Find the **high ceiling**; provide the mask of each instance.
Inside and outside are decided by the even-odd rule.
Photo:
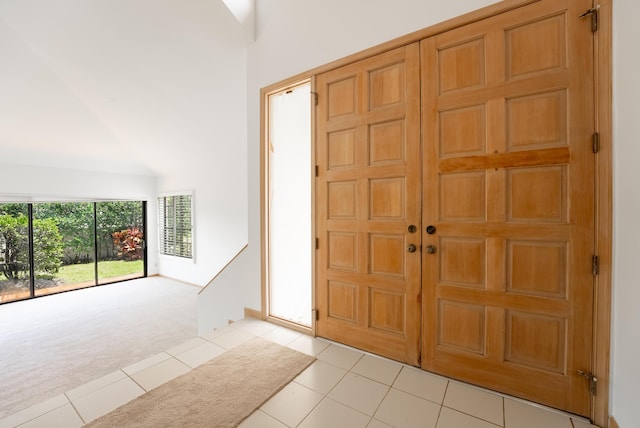
[[[245,55],[247,41],[246,26],[240,24],[221,0],[0,0],[0,162],[155,175],[170,173],[186,162],[197,163],[203,148],[218,144],[215,117],[224,122],[226,110],[219,95],[230,75],[243,74],[246,70],[228,70],[238,64],[237,58]],[[229,64],[226,59],[232,56],[236,59]]]

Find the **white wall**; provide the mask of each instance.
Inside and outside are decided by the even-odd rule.
[[[83,200],[132,200],[148,202],[147,242],[149,246],[148,257],[148,271],[150,275],[157,274],[157,252],[150,249],[157,247],[157,210],[154,200],[157,192],[155,177],[91,171],[0,163],[0,196],[0,200],[5,201],[13,200],[27,202],[60,200],[64,201]]]
[[[637,268],[640,255],[640,171],[637,164],[640,160],[640,82],[638,78],[640,71],[640,57],[638,53],[637,43],[640,38],[640,29],[636,19],[640,14],[640,1],[613,0],[614,11],[613,34],[613,99],[614,205],[613,311],[612,366],[612,413],[621,427],[639,427],[638,403],[640,399],[640,315],[640,284]]]
[[[243,141],[235,141],[233,145],[223,152],[210,155],[204,153],[199,156],[211,156],[211,169],[160,178],[158,186],[159,193],[168,192],[193,191],[194,211],[194,260],[163,256],[159,257],[159,271],[161,275],[181,280],[204,287],[248,242],[247,231],[246,148]],[[242,281],[239,281],[238,291],[242,290]]]
[[[251,284],[246,298],[247,306],[258,309],[260,304],[260,256],[259,251],[260,233],[259,120],[260,108],[259,92],[260,88],[312,68],[380,43],[487,5],[494,2],[490,0],[464,0],[453,2],[433,0],[404,0],[400,2],[357,0],[347,2],[336,0],[317,2],[310,0],[261,0],[258,5],[257,41],[248,48],[248,94],[249,248],[250,260],[244,280]],[[640,28],[635,22],[640,13],[640,3],[636,1],[613,0],[614,9],[614,254],[613,291],[614,295],[613,322],[611,412],[622,427],[638,426],[636,403],[640,395],[640,341],[637,333],[640,328],[640,286],[636,269],[640,246],[640,199],[639,195],[640,171],[636,164],[640,158],[640,107],[640,82],[638,78],[640,59],[635,45],[640,38]]]
[[[180,160],[171,171],[160,175],[158,182],[158,193],[193,191],[195,231],[194,242],[194,261],[188,261],[174,257],[160,256],[158,266],[160,274],[202,286],[206,285],[247,243],[247,203],[246,88],[246,49],[247,37],[243,28],[222,2],[204,2],[216,12],[208,15],[207,31],[215,33],[215,38],[210,38],[212,54],[201,62],[208,72],[200,97],[206,100],[206,110],[197,112],[204,120],[198,120],[199,132],[195,141],[189,133],[183,135],[188,150],[184,151],[180,136],[176,136],[172,150]],[[161,153],[170,160],[174,154]]]

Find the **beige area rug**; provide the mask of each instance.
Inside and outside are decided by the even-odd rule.
[[[223,354],[185,374],[141,396],[87,425],[93,428],[136,427],[235,427],[244,419],[292,380],[316,359],[310,356],[259,338],[255,338]]]

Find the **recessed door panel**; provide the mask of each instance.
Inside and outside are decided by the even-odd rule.
[[[328,285],[328,316],[335,319],[352,323],[357,323],[357,285],[336,281],[330,281]]]
[[[559,299],[566,299],[567,285],[568,243],[553,241],[509,240],[507,244],[507,292],[543,296]]]
[[[566,48],[568,41],[567,27],[565,21],[567,17],[563,12],[552,16],[517,24],[505,29],[506,49],[505,48],[506,66],[508,73],[508,79],[542,71],[561,68],[566,66]]]
[[[332,82],[326,87],[329,94],[330,102],[326,105],[328,118],[334,118],[351,115],[355,115],[358,101],[358,89],[356,76],[346,76],[341,79]]]
[[[370,165],[390,165],[395,164],[402,165],[405,161],[406,156],[405,137],[405,120],[395,120],[389,122],[377,123],[370,126],[369,131],[369,151]]]
[[[508,151],[527,150],[542,148],[562,147],[567,145],[567,90],[561,90],[509,98],[506,103],[507,115],[507,141]]]
[[[438,313],[439,327],[437,341],[437,346],[442,347],[449,348],[458,352],[476,354],[481,355],[485,355],[486,333],[486,308],[480,305],[471,304],[445,300],[438,301]]]
[[[439,68],[438,78],[440,93],[480,87],[485,85],[485,38],[474,38],[469,40],[461,40],[450,46],[443,46],[437,53],[438,59],[437,63]]]
[[[355,166],[355,137],[355,130],[351,129],[347,129],[334,132],[328,135],[327,149],[328,165],[330,169],[342,168]]]
[[[566,223],[568,219],[567,182],[567,169],[566,165],[561,166],[551,165],[529,168],[515,168],[506,170],[507,214],[509,222],[533,222]]]
[[[464,287],[485,288],[486,245],[484,239],[452,237],[444,237],[439,240],[439,253],[440,273],[439,278],[440,282]]]
[[[477,106],[463,107],[441,112],[439,116],[440,120],[440,142],[439,153],[441,157],[455,157],[484,154],[486,142],[486,107],[482,104]],[[459,126],[460,123],[465,123],[464,127]]]

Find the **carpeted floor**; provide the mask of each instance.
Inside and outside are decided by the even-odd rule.
[[[0,307],[0,413],[0,419],[95,379],[178,345],[197,335],[197,294],[200,288],[161,277],[151,277],[2,305]]]

